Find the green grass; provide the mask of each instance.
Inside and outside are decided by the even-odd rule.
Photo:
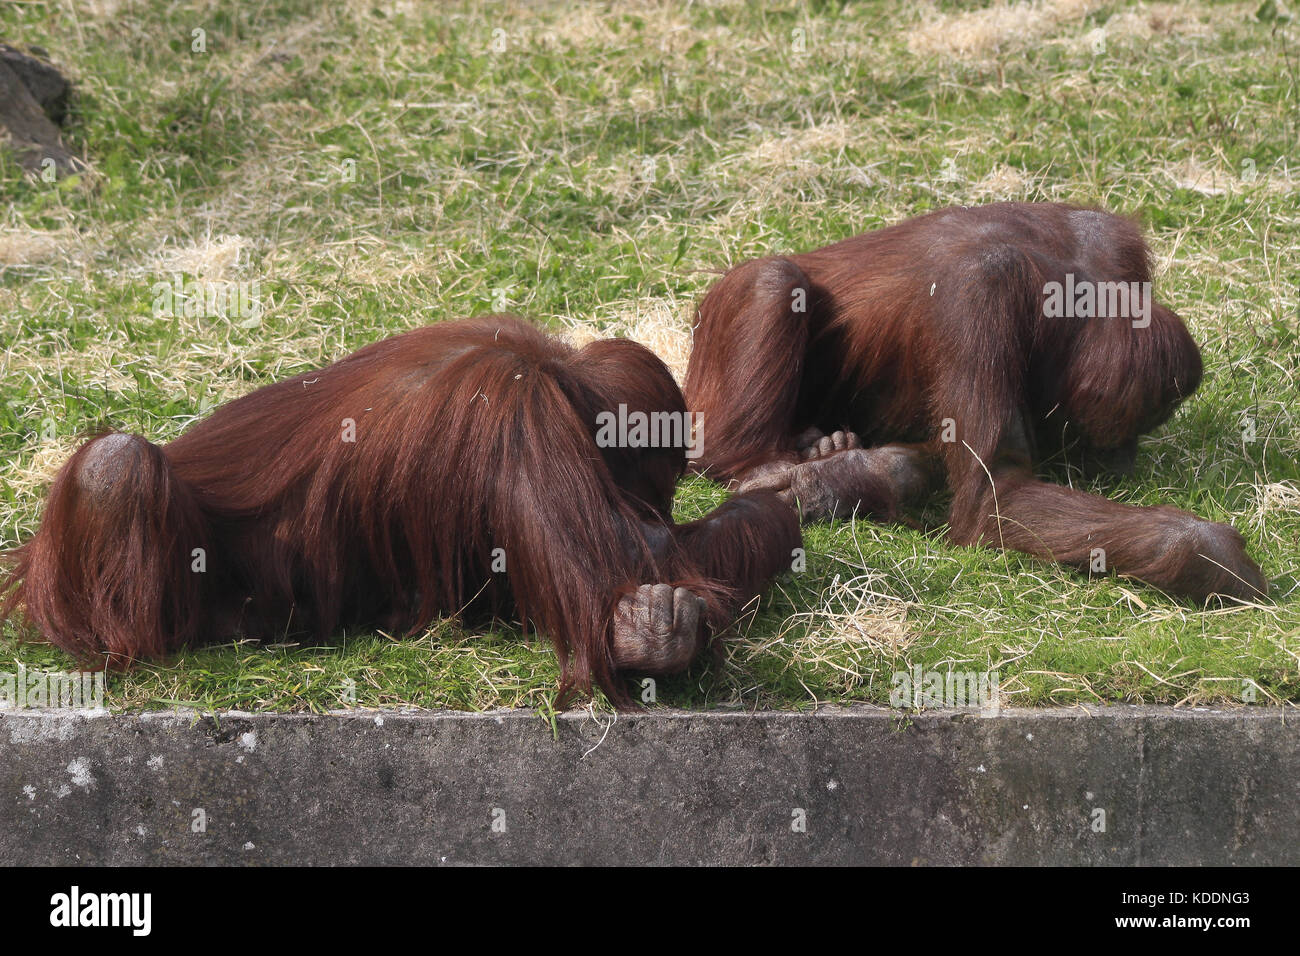
[[[888,701],[891,673],[912,668],[999,671],[1004,704],[1293,702],[1300,697],[1300,383],[1300,172],[1296,168],[1300,27],[1255,18],[1257,4],[1044,2],[1016,12],[1013,32],[999,6],[803,3],[449,5],[405,3],[48,3],[0,5],[0,39],[43,46],[77,78],[81,93],[66,139],[91,159],[92,173],[54,184],[28,178],[0,158],[0,542],[8,547],[36,530],[43,487],[86,430],[107,423],[165,442],[216,404],[414,325],[505,308],[581,337],[618,333],[643,339],[680,370],[688,349],[690,309],[720,268],[747,257],[808,248],[949,204],[1018,199],[1098,203],[1144,221],[1157,255],[1157,294],[1186,318],[1207,360],[1204,386],[1167,425],[1144,440],[1135,476],[1083,487],[1132,504],[1169,503],[1239,527],[1274,585],[1274,599],[1258,606],[1191,609],[1131,580],[1093,579],[1016,555],[946,546],[939,500],[910,527],[841,523],[807,530],[808,570],[785,577],[725,643],[725,656],[658,685],[660,704],[798,708],[818,702]],[[111,707],[335,708],[347,702],[434,707],[548,706],[558,674],[549,646],[508,626],[472,634],[444,621],[416,640],[357,633],[323,649],[245,644],[202,649],[109,681]],[[261,318],[155,318],[152,286],[176,275],[261,283]],[[0,640],[0,670],[70,668],[69,660],[7,626]],[[725,495],[697,478],[680,487],[679,513],[696,516]],[[193,29],[206,30],[207,52],[191,52]]]

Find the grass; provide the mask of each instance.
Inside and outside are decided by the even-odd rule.
[[[106,423],[165,442],[217,404],[415,325],[503,309],[530,315],[577,340],[622,333],[650,344],[680,373],[689,350],[690,309],[720,268],[749,257],[810,248],[949,204],[1015,199],[1097,203],[1143,220],[1157,256],[1157,294],[1186,318],[1206,357],[1206,382],[1170,423],[1144,440],[1135,476],[1082,486],[1130,504],[1170,503],[1240,528],[1274,585],[1270,602],[1195,610],[1136,582],[1084,576],[1013,554],[946,546],[939,500],[911,527],[842,522],[807,530],[808,570],[784,578],[725,642],[725,658],[658,685],[660,705],[798,708],[820,702],[887,701],[896,670],[999,670],[1003,704],[1295,702],[1300,696],[1300,347],[1300,171],[1296,167],[1300,28],[1254,3],[1125,4],[1062,0],[1029,4],[648,3],[475,5],[277,0],[254,4],[51,0],[0,5],[0,39],[42,46],[76,78],[81,92],[66,139],[91,160],[92,173],[52,184],[32,179],[0,157],[0,546],[11,546],[36,530],[42,490],[87,429]],[[464,708],[548,706],[558,674],[550,648],[506,625],[473,634],[443,621],[416,639],[350,633],[328,648],[242,644],[202,649],[109,681],[110,707],[329,709],[346,704]],[[259,283],[261,315],[156,317],[154,284],[191,279]],[[68,669],[68,659],[7,626],[0,640],[0,669]],[[693,478],[678,493],[681,516],[698,515],[725,497],[718,486]]]

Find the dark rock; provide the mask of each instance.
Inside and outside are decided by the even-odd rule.
[[[71,84],[54,66],[47,62],[48,55],[38,47],[29,48],[36,56],[27,54],[9,45],[0,43],[0,62],[8,66],[30,93],[33,99],[49,119],[57,125],[61,125],[66,117],[72,90]]]
[[[949,711],[909,716],[869,706],[804,713],[655,711],[595,721],[581,712],[558,717],[557,734],[533,712],[459,713],[218,714],[216,718],[176,712],[87,718],[66,712],[0,711],[0,865],[97,864],[942,864],[1300,864],[1300,725],[1286,710],[1254,707],[1222,711],[1116,706],[1054,710],[1009,710],[996,717]]]
[[[7,45],[0,44],[0,130],[24,168],[34,172],[40,171],[46,159],[51,159],[60,173],[71,173],[85,168],[85,164],[63,147],[57,126],[66,116],[71,89],[67,80],[51,65]]]

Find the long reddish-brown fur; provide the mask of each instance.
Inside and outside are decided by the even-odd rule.
[[[1043,306],[1050,282],[1150,282],[1149,251],[1132,222],[1104,212],[1055,204],[1005,204],[947,209],[800,255],[748,261],[729,271],[700,302],[685,390],[689,407],[701,413],[709,439],[698,467],[715,477],[817,499],[805,517],[846,512],[856,505],[885,517],[944,479],[953,495],[949,518],[950,537],[959,544],[995,544],[1084,568],[1103,553],[1106,567],[1199,601],[1212,594],[1258,599],[1268,588],[1237,530],[1167,507],[1135,508],[1038,480],[1034,467],[1065,449],[1084,463],[1131,467],[1138,436],[1164,422],[1201,381],[1201,354],[1177,314],[1153,300],[1145,328],[1125,317],[1051,318]],[[848,443],[823,436],[849,429]]]
[[[370,345],[326,368],[271,385],[231,402],[166,446],[116,432],[87,442],[55,477],[39,532],[16,552],[2,614],[20,608],[46,638],[80,659],[117,666],[238,633],[263,638],[294,632],[325,640],[341,626],[368,624],[413,631],[443,614],[482,612],[517,617],[549,635],[563,664],[562,698],[596,683],[620,706],[629,703],[613,641],[617,609],[646,582],[683,585],[705,602],[707,625],[716,630],[788,563],[800,537],[796,518],[769,492],[736,496],[701,521],[675,526],[670,513],[673,489],[686,464],[684,448],[599,447],[594,436],[598,413],[619,408],[685,413],[682,395],[659,358],[632,341],[597,341],[578,351],[511,316],[431,325]],[[674,670],[687,661],[663,657],[656,637],[630,629],[629,633]],[[504,552],[506,573],[493,571],[494,548]]]

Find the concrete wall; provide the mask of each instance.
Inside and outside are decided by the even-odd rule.
[[[88,717],[65,712],[0,711],[0,864],[558,863],[957,864],[984,863],[1153,864],[1300,864],[1300,723],[1290,711],[1260,708],[1214,711],[1114,707],[1004,712],[998,718],[944,711],[909,717],[874,708],[830,709],[814,714],[656,711],[599,723],[583,713],[561,716],[556,740],[549,726],[532,713],[461,714],[352,712],[332,715],[156,714]]]

